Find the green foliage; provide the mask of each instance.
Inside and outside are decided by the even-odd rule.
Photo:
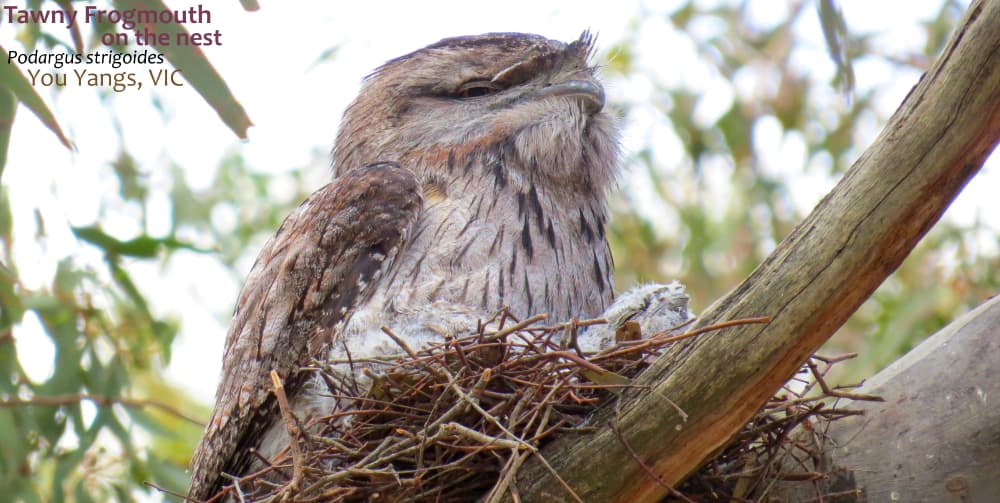
[[[141,232],[124,238],[106,232],[99,221],[68,229],[76,239],[76,249],[65,250],[48,284],[32,288],[23,283],[14,251],[15,240],[29,237],[30,229],[15,229],[8,187],[0,187],[0,444],[0,493],[5,501],[48,502],[133,501],[137,492],[152,492],[146,482],[181,491],[187,484],[186,469],[192,447],[202,432],[202,425],[191,417],[207,418],[207,408],[188,399],[183,392],[162,379],[179,327],[176,318],[152,311],[149,288],[136,279],[133,268],[142,261],[166,266],[177,251],[211,253],[223,239],[214,239],[204,248],[179,237],[210,227],[208,216],[216,204],[233,204],[249,184],[259,189],[251,192],[268,211],[238,221],[242,232],[226,241],[223,267],[228,267],[256,235],[246,229],[274,230],[277,213],[290,211],[288,205],[271,205],[261,188],[267,183],[238,162],[229,162],[208,194],[189,189],[179,169],[173,170],[175,220],[166,236],[149,235],[146,218],[150,202],[149,177],[126,150],[107,163],[120,192],[102,195],[102,215],[127,202],[142,208],[136,226]],[[0,174],[4,165],[17,103],[25,105],[68,147],[72,146],[52,112],[15,64],[6,64],[6,50],[0,49],[5,60],[0,66]],[[200,50],[179,47],[166,56],[176,67],[183,67],[190,83],[239,135],[244,136],[250,120]],[[59,26],[32,23],[16,26],[18,39],[27,51],[41,49],[84,53],[83,37],[77,24],[70,33],[74,47],[68,47],[48,30],[60,30]],[[40,358],[19,351],[39,351],[49,347],[52,353],[51,370],[46,376],[30,375],[23,362]],[[66,227],[65,222],[46,222],[36,207],[34,238],[44,246],[48,239],[47,228]],[[85,50],[98,50],[98,33],[117,29],[107,24],[95,28]],[[53,8],[38,0],[22,5],[27,8]],[[54,0],[50,3],[68,7],[67,0]],[[127,8],[132,2],[115,2],[116,7]]]
[[[183,69],[183,76],[218,114],[221,120],[241,139],[247,139],[247,130],[252,124],[242,105],[238,102],[223,79],[207,59],[202,51],[197,45],[173,44],[156,47],[176,68]],[[168,10],[167,6],[160,0],[114,0],[115,6],[120,9],[153,9],[159,11]],[[188,31],[180,23],[162,23],[150,28],[160,33],[168,34],[172,40],[177,40],[177,34],[187,35]]]
[[[0,64],[0,89],[3,93],[5,101],[9,100],[8,96],[13,95],[19,103],[23,104],[37,116],[59,139],[62,144],[68,148],[72,148],[71,143],[62,130],[52,113],[34,88],[15,63]],[[7,50],[0,46],[0,58],[9,62]],[[4,156],[6,156],[6,142],[4,142]],[[11,110],[10,106],[4,106],[4,110]]]
[[[0,486],[7,488],[5,495],[29,501],[64,501],[73,487],[86,488],[94,498],[117,486],[124,490],[147,480],[133,477],[142,472],[143,462],[136,455],[133,439],[137,428],[124,420],[128,407],[143,407],[142,403],[131,398],[136,377],[155,371],[167,359],[177,326],[169,320],[155,319],[148,311],[144,298],[135,287],[128,272],[109,261],[116,285],[105,284],[97,271],[81,267],[68,257],[60,262],[51,285],[41,290],[29,290],[16,279],[16,265],[7,258],[0,286],[3,309],[0,331],[4,336],[0,343],[0,421],[4,447],[0,469]],[[30,317],[35,319],[54,349],[53,373],[41,381],[32,380],[23,369],[11,331],[12,326]],[[112,448],[122,457],[114,464],[93,458]],[[100,435],[109,435],[115,440],[98,440]]]
[[[849,52],[847,53],[843,38],[848,34],[846,24],[842,13],[833,0],[819,0],[819,15],[828,50],[831,58],[837,67],[837,75],[836,80],[846,91],[852,91],[854,87],[854,75]]]
[[[146,481],[178,491],[187,486],[186,468],[193,445],[202,432],[201,425],[188,417],[208,417],[204,404],[193,408],[182,392],[163,381],[160,375],[171,356],[171,348],[178,329],[176,321],[152,313],[145,288],[136,282],[129,268],[134,260],[159,261],[165,266],[177,250],[206,252],[175,236],[179,234],[209,233],[220,267],[231,267],[251,244],[272,233],[294,203],[276,204],[267,195],[269,177],[249,172],[236,156],[226,162],[209,190],[192,191],[179,169],[174,169],[174,227],[166,237],[153,237],[144,232],[130,239],[115,238],[96,225],[72,228],[81,246],[100,251],[104,267],[85,265],[70,256],[60,262],[51,286],[33,292],[20,284],[10,252],[5,254],[0,273],[0,350],[0,412],[0,485],[6,493],[28,501],[103,501],[115,498],[130,502],[134,489],[145,490]],[[36,315],[43,333],[30,335],[49,338],[55,350],[52,376],[34,383],[21,366],[11,328]],[[208,217],[218,205],[243,207],[234,231],[215,228]],[[0,200],[0,235],[8,249],[11,239],[7,198]],[[305,198],[305,182],[300,169],[289,175],[295,182],[294,202]],[[148,205],[146,191],[123,190],[120,195]],[[121,187],[137,182],[136,172],[118,170],[115,175],[124,177]]]
[[[241,139],[247,139],[247,130],[252,124],[249,116],[205,55],[197,46],[172,44],[156,47],[175,67],[184,71],[183,76],[219,115],[223,122]],[[11,96],[30,110],[57,136],[62,144],[70,149],[74,148],[50,109],[25,76],[15,61],[0,65],[0,175],[5,162],[9,136],[9,129],[13,122],[13,107],[9,104]],[[51,33],[42,30],[43,23],[30,23],[20,29],[18,37],[27,52],[37,48],[39,42],[49,50],[57,47],[62,51],[81,54],[85,52],[79,23],[75,23],[70,30],[74,46],[67,46]],[[140,3],[133,0],[113,0],[117,9],[146,9],[167,10],[167,6],[160,0],[146,0]],[[119,33],[119,25],[110,23],[106,18],[95,26],[87,48],[92,51],[103,47],[98,44],[101,33]],[[187,30],[179,23],[161,23],[150,30],[166,33],[176,40],[176,34],[188,34]],[[68,11],[73,9],[70,0],[52,0],[58,7]],[[28,2],[24,7],[36,10],[42,7],[43,1]],[[0,58],[10,62],[7,50],[0,45]],[[243,2],[246,10],[255,10],[256,2]],[[112,50],[125,53],[128,48],[113,46]]]
[[[709,124],[695,117],[703,91],[664,77],[657,62],[637,63],[635,40],[627,40],[607,50],[606,72],[623,81],[646,78],[654,88],[650,101],[659,105],[656,127],[668,132],[646,143],[626,161],[632,172],[644,174],[659,201],[654,212],[632,194],[637,187],[626,186],[625,195],[615,203],[610,233],[621,289],[639,281],[664,281],[677,276],[691,291],[696,310],[703,309],[745,278],[811,209],[796,206],[793,195],[820,180],[831,186],[874,137],[859,138],[858,125],[873,118],[881,89],[857,90],[857,94],[838,96],[825,90],[851,79],[850,61],[877,60],[899,69],[922,71],[942,48],[961,10],[946,1],[935,18],[926,22],[927,45],[904,55],[883,53],[872,35],[850,35],[834,3],[823,0],[819,12],[834,71],[830,80],[817,79],[795,63],[796,51],[806,45],[796,27],[806,15],[817,15],[803,3],[793,3],[785,20],[773,26],[756,26],[739,8],[721,7],[703,8],[699,2],[688,2],[668,13],[648,13],[643,19],[665,20],[675,36],[690,43],[709,75],[722,76],[733,96],[730,106]],[[965,310],[978,305],[1000,288],[996,253],[976,246],[977,237],[1000,241],[993,230],[982,221],[965,228],[946,218],[829,343],[829,352],[857,351],[860,355],[846,380],[871,375]],[[769,165],[768,156],[752,143],[763,126],[780,124],[780,139],[801,141],[806,149],[799,164],[784,157],[780,166]],[[660,153],[674,140],[680,144],[680,162],[664,163]],[[625,124],[643,104],[638,102],[624,109]],[[718,27],[706,35],[705,25]]]

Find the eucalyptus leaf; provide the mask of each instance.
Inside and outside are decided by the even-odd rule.
[[[247,129],[252,126],[252,122],[241,104],[236,99],[226,83],[208,60],[202,50],[196,45],[184,45],[176,43],[179,34],[189,35],[188,31],[178,22],[139,25],[137,29],[168,34],[172,43],[168,45],[161,45],[156,47],[173,65],[217,113],[226,125],[241,139],[247,139]],[[161,0],[112,0],[117,9],[159,10],[169,10]]]
[[[74,146],[66,136],[54,115],[22,72],[15,61],[10,63],[0,64],[0,87],[13,95],[39,118],[46,127],[55,134],[61,143],[70,150],[74,150]],[[5,61],[9,61],[9,55],[6,49],[0,46],[0,57]]]

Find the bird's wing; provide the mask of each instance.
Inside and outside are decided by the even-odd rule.
[[[213,495],[221,486],[220,472],[246,466],[247,448],[255,446],[267,426],[280,414],[269,375],[273,369],[283,378],[290,400],[304,379],[300,367],[309,363],[310,357],[321,357],[330,345],[334,327],[349,316],[351,309],[368,296],[402,249],[422,207],[420,187],[412,172],[393,163],[380,163],[348,172],[314,193],[284,221],[274,237],[262,249],[239,296],[234,317],[226,339],[222,373],[213,414],[192,461],[192,481],[189,497],[203,500]]]

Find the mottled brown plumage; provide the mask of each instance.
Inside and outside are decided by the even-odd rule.
[[[394,164],[382,163],[355,170],[317,191],[285,220],[275,236],[263,248],[238,299],[235,315],[227,337],[216,407],[193,459],[192,498],[205,499],[216,491],[219,471],[231,473],[250,465],[250,448],[258,448],[259,436],[252,435],[271,425],[278,413],[277,403],[269,388],[269,371],[276,370],[291,391],[299,388],[309,376],[298,370],[309,363],[310,356],[322,354],[329,349],[334,328],[358,302],[370,296],[370,290],[361,286],[377,282],[394,261],[422,206],[417,182],[412,173]]]
[[[296,414],[303,420],[329,413],[336,404],[322,397],[325,385],[302,367],[312,359],[355,357],[398,352],[379,329],[384,324],[416,346],[467,330],[505,305],[518,317],[547,311],[554,321],[600,316],[612,299],[612,263],[605,237],[605,198],[616,176],[617,134],[613,119],[603,109],[604,94],[588,61],[593,42],[587,33],[569,45],[527,34],[491,34],[447,39],[386,63],[367,78],[359,95],[345,112],[334,150],[334,179],[292,214],[262,251],[240,295],[226,345],[222,375],[212,419],[194,457],[191,497],[205,500],[229,482],[218,474],[244,475],[261,464],[249,452],[250,447],[269,458],[289,444],[267,375],[272,368],[281,375]],[[358,369],[344,367],[345,375],[359,375]]]

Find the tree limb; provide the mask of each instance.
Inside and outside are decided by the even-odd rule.
[[[974,503],[995,501],[1000,488],[1000,409],[993,404],[1000,393],[1000,379],[996,379],[996,364],[1000,359],[1000,297],[995,297],[976,309],[954,321],[868,381],[858,392],[882,396],[885,402],[851,402],[840,406],[865,413],[831,422],[828,430],[820,433],[799,429],[799,437],[812,451],[825,453],[821,459],[815,460],[817,471],[831,475],[813,485],[779,483],[769,496],[776,501],[811,501],[822,495],[828,498],[835,493],[857,494],[858,498],[838,498],[838,502],[915,502],[960,501]]]
[[[764,316],[773,318],[769,326],[742,325],[681,342],[636,381],[639,386],[653,386],[651,390],[625,392],[619,401],[603,407],[591,424],[607,425],[585,434],[562,437],[541,451],[557,471],[585,501],[656,501],[668,492],[661,481],[675,485],[729,439],[808,357],[832,335],[889,274],[893,272],[981,166],[1000,137],[1000,2],[975,1],[941,55],[905,100],[879,136],[818,206],[742,284],[708,309],[698,326],[738,318]],[[527,460],[517,476],[517,491],[522,501],[551,501],[565,496],[554,476],[533,457]],[[686,422],[668,402],[677,403],[688,416]]]

